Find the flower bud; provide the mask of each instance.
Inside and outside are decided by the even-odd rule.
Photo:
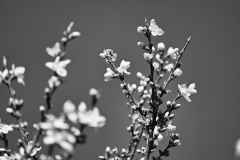
[[[137,74],[136,74],[138,78],[141,78],[143,76],[141,72],[137,72]]]
[[[159,44],[158,42],[157,48],[161,55],[165,50],[165,46],[164,43],[160,42]]]
[[[182,73],[181,69],[177,68],[173,73],[174,77],[176,77],[180,76],[183,72]]]
[[[105,160],[105,157],[103,156],[99,156],[99,159],[101,160]]]
[[[147,28],[145,27],[139,26],[137,29],[138,34],[139,33],[143,33],[146,32]]]
[[[141,92],[139,93],[143,92],[144,88],[144,86],[139,86],[138,88],[138,92]]]

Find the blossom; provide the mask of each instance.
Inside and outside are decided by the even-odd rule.
[[[145,33],[147,29],[148,28],[140,26],[137,28],[137,32],[141,33]]]
[[[0,84],[4,79],[5,81],[5,79],[8,75],[8,70],[6,69],[2,72],[1,70],[0,73]]]
[[[148,53],[144,53],[143,55],[145,60],[149,62],[151,62],[149,61],[153,58],[153,54]]]
[[[117,57],[117,54],[112,52],[114,51],[110,49],[107,49],[103,51],[104,52],[99,54],[103,59],[104,57],[107,63],[108,60],[112,61],[115,61]]]
[[[61,82],[58,77],[54,76],[53,76],[49,79],[48,83],[50,88],[57,87],[61,84]]]
[[[76,112],[76,108],[74,104],[70,101],[66,101],[63,106],[63,110],[66,115],[67,115],[68,119],[74,123],[77,123],[78,119],[78,116]]]
[[[158,27],[154,19],[153,18],[150,22],[149,30],[150,30],[152,35],[155,36],[159,35],[160,36],[164,34],[164,31],[160,28]]]
[[[115,73],[109,68],[107,68],[107,72],[104,74],[105,80],[105,81],[109,81],[113,79],[115,75]]]
[[[23,75],[25,71],[25,68],[21,66],[20,67],[16,67],[16,69],[14,63],[12,66],[12,70],[10,70],[10,73],[14,75],[15,78],[16,76],[18,83],[24,84],[22,85],[25,85],[23,78],[24,78],[24,75]]]
[[[192,83],[192,85],[191,83],[187,89],[186,84],[179,85],[178,83],[178,89],[181,95],[189,102],[191,102],[191,99],[188,97],[192,94],[196,94],[198,92],[194,89],[195,87],[195,83]]]
[[[53,115],[49,114],[50,115],[46,115],[47,119],[46,122],[42,122],[39,124],[40,128],[44,129],[42,130],[47,130],[60,129],[64,130],[69,128],[69,125],[63,121],[65,121],[65,119],[63,117],[57,118]]]
[[[179,76],[183,73],[181,69],[177,68],[173,73],[174,78],[175,77],[178,77]]]
[[[164,66],[165,71],[166,70],[169,72],[173,69],[174,65],[175,64],[171,63]]]
[[[59,75],[63,77],[66,77],[67,75],[67,70],[64,68],[72,61],[69,59],[62,61],[60,61],[60,57],[59,56],[57,57],[56,58],[54,62],[47,62],[45,65],[49,68],[54,71]]]
[[[9,133],[8,132],[13,130],[14,129],[10,126],[6,124],[2,124],[0,119],[0,135],[5,134]]]
[[[159,63],[155,62],[153,62],[153,66],[156,71],[159,67]]]
[[[56,42],[54,46],[52,48],[48,47],[46,49],[47,53],[51,56],[54,57],[58,56],[58,55],[61,51],[60,47],[60,43],[58,42]]]
[[[127,70],[130,66],[130,62],[128,61],[122,60],[121,65],[120,63],[120,67],[117,68],[117,71],[122,74],[124,73],[128,75],[132,74],[129,72],[127,72]]]
[[[100,98],[100,91],[96,90],[98,89],[92,88],[91,88],[89,92],[89,95],[93,97],[96,97],[97,99]]]
[[[175,48],[175,49],[172,47],[171,46],[168,50],[166,55],[171,57],[172,59],[176,59],[177,58],[177,54],[176,53],[178,52],[178,48]]]
[[[93,127],[96,128],[101,127],[105,125],[106,118],[100,115],[99,109],[96,107],[95,107],[91,110],[86,111],[88,110],[87,109],[86,104],[83,102],[81,102],[78,107],[78,111],[79,121],[80,123],[88,125],[89,127]]]

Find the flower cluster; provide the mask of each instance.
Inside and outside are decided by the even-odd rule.
[[[158,53],[155,53],[156,51],[150,36],[160,36],[164,34],[163,30],[159,28],[154,19],[150,20],[150,25],[145,18],[146,27],[139,26],[136,30],[140,33],[143,33],[146,37],[148,41],[148,46],[143,42],[138,42],[139,47],[144,50],[143,58],[150,64],[150,73],[146,76],[139,72],[136,74],[140,81],[139,86],[135,84],[127,84],[124,79],[125,74],[127,75],[131,74],[125,70],[130,67],[130,63],[123,60],[118,68],[115,67],[114,62],[117,57],[110,48],[99,55],[102,57],[111,65],[113,69],[107,68],[107,71],[104,75],[105,81],[109,81],[115,78],[120,79],[123,92],[127,99],[128,100],[127,105],[130,109],[130,118],[132,123],[130,125],[127,129],[131,137],[127,150],[123,148],[121,154],[115,149],[111,150],[108,146],[105,152],[105,156],[98,157],[103,160],[114,159],[109,156],[116,155],[115,159],[125,159],[132,160],[136,152],[142,155],[142,159],[148,160],[150,156],[156,149],[160,141],[165,137],[170,137],[169,143],[164,151],[159,150],[159,157],[152,157],[153,159],[160,160],[162,156],[169,157],[169,148],[180,145],[179,134],[170,133],[176,131],[176,126],[172,125],[172,122],[174,118],[174,114],[172,112],[181,106],[175,102],[183,96],[187,101],[191,102],[189,96],[196,93],[195,83],[191,84],[187,89],[186,84],[178,85],[178,93],[176,97],[173,101],[167,101],[167,109],[162,112],[161,106],[163,103],[163,95],[171,93],[171,91],[167,89],[169,82],[182,75],[181,64],[180,60],[190,41],[190,37],[186,44],[180,52],[177,48],[170,47],[165,53],[165,44],[161,42],[157,44],[157,49]],[[145,141],[146,145],[137,150],[138,145],[142,137]],[[136,88],[138,92],[139,101],[136,100],[133,95]],[[158,84],[168,73],[168,78],[164,81],[162,85]],[[175,64],[168,61],[176,60]],[[155,75],[157,79],[153,79]],[[155,56],[156,60],[153,60]]]

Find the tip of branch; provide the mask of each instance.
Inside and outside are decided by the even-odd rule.
[[[191,38],[191,37],[191,35],[188,39],[189,43]]]

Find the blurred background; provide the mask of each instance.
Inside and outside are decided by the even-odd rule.
[[[182,65],[183,75],[171,82],[168,88],[173,92],[169,95],[164,97],[165,102],[174,99],[177,93],[177,85],[185,83],[189,84],[196,83],[197,94],[191,96],[192,102],[188,102],[184,99],[178,100],[182,107],[174,112],[175,116],[172,124],[177,126],[177,131],[180,135],[181,146],[170,149],[171,156],[163,159],[173,160],[178,159],[190,160],[217,159],[234,159],[235,143],[240,136],[240,125],[239,84],[240,26],[240,12],[239,8],[240,2],[236,0],[230,1],[225,0],[199,1],[178,0],[134,1],[119,1],[113,0],[85,1],[80,1],[0,1],[0,61],[5,54],[9,64],[14,63],[18,66],[26,67],[25,87],[16,83],[13,85],[17,93],[17,98],[23,98],[26,105],[22,108],[23,120],[29,123],[27,130],[30,134],[28,138],[32,139],[33,133],[32,124],[40,120],[39,106],[45,105],[44,90],[53,72],[45,67],[45,63],[54,60],[46,52],[46,47],[52,47],[55,43],[60,41],[63,32],[71,21],[75,22],[72,30],[81,32],[81,36],[69,43],[66,57],[72,60],[71,64],[67,67],[68,75],[64,84],[58,89],[53,98],[54,107],[50,112],[59,116],[65,101],[70,100],[77,106],[82,100],[90,107],[89,89],[93,87],[101,90],[101,96],[98,105],[101,115],[105,116],[107,120],[106,125],[97,131],[88,127],[84,132],[88,135],[86,144],[78,146],[73,160],[80,159],[98,159],[98,156],[103,155],[107,146],[111,148],[116,147],[120,150],[127,147],[129,140],[129,134],[126,129],[130,123],[128,116],[128,109],[126,105],[126,99],[122,93],[119,80],[104,82],[104,74],[108,65],[99,55],[104,49],[110,48],[119,55],[116,63],[117,67],[123,59],[131,62],[131,66],[128,70],[133,74],[126,77],[126,82],[139,84],[136,74],[139,70],[144,74],[148,74],[150,69],[143,57],[143,50],[137,46],[137,41],[148,43],[143,34],[137,33],[137,26],[145,26],[144,19],[155,19],[159,27],[163,29],[165,33],[163,36],[153,37],[153,43],[165,42],[166,48],[173,47],[182,48],[188,37],[193,36],[182,59]],[[3,123],[12,124],[16,121],[6,113],[4,109],[8,106],[9,94],[6,86],[0,84],[0,117]],[[8,136],[12,150],[17,150],[16,141],[19,136],[19,132],[11,132]],[[164,149],[168,141],[167,137],[159,144],[159,149]],[[0,147],[4,146],[1,140]],[[139,147],[143,146],[142,142]]]

